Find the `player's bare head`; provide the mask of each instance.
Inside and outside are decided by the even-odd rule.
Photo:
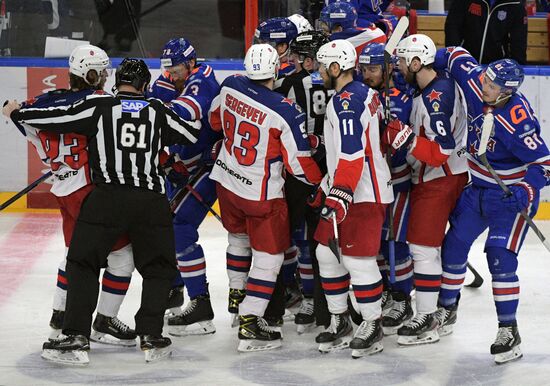
[[[244,61],[245,68],[248,78],[254,81],[264,82],[276,79],[280,65],[279,56],[276,50],[270,44],[254,44],[247,51]]]
[[[196,64],[196,52],[194,48],[188,40],[184,38],[176,38],[170,40],[165,44],[161,58],[161,66],[169,75],[172,80],[176,82],[179,81],[185,81],[188,77]]]
[[[323,45],[317,52],[317,60],[320,64],[319,71],[326,87],[331,89],[335,88],[337,79],[347,77],[354,72],[357,56],[355,48],[348,40],[334,40]]]
[[[91,45],[82,45],[75,48],[71,53],[69,60],[69,75],[70,87],[74,90],[81,90],[89,88],[98,89],[102,89],[110,73],[111,67],[110,59],[104,50],[98,47]]]
[[[379,89],[383,88],[386,74],[385,71],[385,59],[384,57],[385,45],[380,43],[371,43],[364,47],[360,55],[358,60],[364,83],[370,87],[375,89]],[[393,64],[389,64],[390,74],[393,68]]]
[[[436,48],[435,44],[432,39],[425,35],[421,34],[413,34],[403,39],[396,48],[396,55],[399,60],[398,65],[400,71],[408,83],[415,83],[416,75],[418,73],[424,69],[432,69],[435,60]]]
[[[483,101],[491,105],[503,104],[516,92],[523,82],[524,78],[524,72],[522,67],[515,61],[511,59],[503,59],[490,63],[484,74],[482,85]]]
[[[290,45],[290,54],[295,64],[298,63],[309,72],[318,69],[318,63],[316,60],[316,55],[321,46],[329,42],[327,35],[319,31],[307,31],[300,34],[294,39],[292,41]]]
[[[151,74],[146,64],[143,60],[134,58],[125,58],[118,67],[115,74],[115,88],[119,91],[128,91],[132,92],[143,93],[149,83],[151,78]]]

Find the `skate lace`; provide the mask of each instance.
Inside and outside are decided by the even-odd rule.
[[[129,326],[124,323],[117,318],[118,317],[114,317],[110,319],[114,327],[123,332],[128,332],[126,331],[130,330]]]
[[[389,312],[388,311],[387,317],[388,317],[392,319],[398,319],[403,313],[405,309],[406,303],[405,301],[395,301],[394,304]]]
[[[331,317],[331,323],[328,329],[328,331],[334,333],[332,334],[337,334],[338,330],[338,327],[341,322],[340,317],[337,315],[332,314]]]
[[[257,322],[258,325],[261,330],[272,333],[273,332],[277,331],[276,330],[270,326],[264,318],[258,317]]]
[[[311,299],[304,299],[302,302],[298,313],[301,314],[312,315],[314,311],[314,307],[313,302]]]
[[[512,338],[513,340],[512,327],[500,327],[497,333],[497,336],[494,344],[497,345],[507,345]]]
[[[443,326],[449,315],[451,311],[448,310],[444,308],[440,308],[436,314],[437,319],[439,323],[439,326]]]
[[[413,319],[412,318],[408,324],[408,326],[414,329],[420,327],[425,324],[429,314],[417,314]]]
[[[376,324],[372,321],[363,321],[357,330],[354,337],[359,338],[365,340],[374,333],[375,325]]]
[[[193,312],[195,308],[197,303],[196,299],[194,299],[190,301],[185,308],[182,313],[184,315],[188,315]]]

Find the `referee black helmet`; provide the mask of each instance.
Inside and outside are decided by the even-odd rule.
[[[294,38],[290,44],[290,52],[299,55],[300,63],[307,57],[314,59],[316,58],[316,54],[320,47],[329,41],[328,37],[322,32],[318,31],[308,31],[300,33],[296,38]]]
[[[119,87],[121,85],[130,85],[140,91],[142,91],[149,83],[151,79],[151,74],[146,64],[143,60],[134,58],[125,58],[118,67],[115,74],[115,87]]]

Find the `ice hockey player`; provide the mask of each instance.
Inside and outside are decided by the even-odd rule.
[[[276,50],[268,44],[255,44],[248,49],[244,62],[247,76],[234,75],[226,78],[222,84],[219,96],[215,98],[210,111],[210,122],[213,129],[223,130],[224,142],[210,177],[217,182],[217,189],[224,228],[228,231],[227,265],[249,270],[248,279],[237,271],[228,270],[231,289],[243,291],[246,286],[246,296],[238,307],[239,317],[239,351],[252,351],[272,349],[281,346],[281,333],[268,325],[263,316],[271,297],[277,276],[283,262],[283,253],[290,245],[288,212],[283,190],[283,169],[305,182],[318,183],[322,177],[319,169],[311,156],[311,150],[305,130],[305,115],[295,103],[272,91],[279,64],[279,56]]]
[[[263,43],[272,45],[278,53],[281,64],[277,76],[275,88],[279,87],[284,77],[294,72],[295,68],[293,64],[289,62],[289,50],[290,42],[300,33],[313,30],[313,28],[307,19],[297,13],[288,17],[277,17],[269,19],[261,23],[255,31],[254,43]]]
[[[151,87],[148,95],[159,99],[166,103],[183,119],[189,121],[200,121],[202,125],[198,142],[191,146],[171,145],[169,157],[164,153],[161,161],[167,170],[167,191],[169,200],[182,189],[189,190],[175,210],[173,223],[176,243],[176,255],[181,278],[173,290],[182,285],[186,286],[190,301],[181,314],[168,318],[169,334],[178,336],[215,333],[213,321],[214,315],[210,300],[206,275],[206,263],[203,249],[198,242],[199,236],[198,229],[208,212],[204,205],[212,206],[217,198],[215,184],[209,177],[213,161],[216,155],[212,155],[212,149],[221,144],[221,134],[212,130],[209,125],[207,114],[213,99],[219,92],[219,86],[212,68],[206,64],[198,64],[196,60],[196,51],[189,41],[183,38],[175,38],[165,44],[161,58],[163,72]],[[191,191],[201,197],[203,204]]]
[[[356,50],[357,58],[362,50],[367,44],[376,42],[381,43],[385,43],[387,39],[383,31],[372,24],[363,28],[357,27],[357,11],[350,3],[344,2],[335,2],[324,7],[321,12],[320,19],[321,30],[330,35],[330,40],[335,40],[344,39],[352,43]]]
[[[109,251],[120,235],[127,234],[132,244],[135,267],[143,278],[141,305],[135,317],[136,329],[146,361],[155,361],[171,355],[171,340],[162,336],[163,317],[171,284],[177,272],[174,262],[175,250],[171,218],[158,156],[161,149],[176,142],[191,144],[196,142],[199,132],[198,128],[182,119],[160,101],[143,95],[151,77],[144,60],[125,58],[117,69],[115,76],[116,97],[109,95],[91,95],[69,106],[42,108],[27,108],[12,112],[11,117],[38,129],[61,133],[74,132],[88,137],[92,180],[96,186],[88,195],[80,210],[67,256],[67,304],[63,329],[64,338],[44,343],[42,354],[44,358],[61,363],[88,364],[89,337],[92,314],[97,302],[99,269],[106,262]]]
[[[326,90],[318,70],[319,65],[316,59],[316,53],[321,46],[329,41],[327,36],[319,31],[307,31],[298,35],[290,44],[290,56],[296,67],[296,72],[284,78],[281,87],[275,90],[298,104],[306,114],[306,131],[312,147],[314,158],[322,170],[326,170],[325,152],[323,144],[323,124],[327,101],[334,90]],[[294,318],[298,333],[303,333],[317,321],[317,325],[324,325],[330,319],[324,299],[314,306],[314,292],[318,293],[324,298],[319,279],[318,264],[313,262],[316,243],[312,237],[319,218],[318,211],[305,204],[313,192],[311,186],[303,183],[291,176],[287,176],[285,184],[285,195],[288,204],[290,220],[292,241],[298,248],[298,265],[303,297],[300,307]],[[313,291],[316,284],[318,291]]]
[[[358,27],[368,27],[372,23],[376,23],[385,17],[381,14],[386,10],[392,1],[392,0],[373,1],[371,0],[341,0],[343,2],[348,3],[353,6],[356,10],[358,15],[357,22]],[[325,4],[328,5],[334,3],[341,1],[340,0],[325,0]]]
[[[497,364],[520,358],[522,354],[520,347],[521,339],[517,328],[516,314],[519,301],[519,280],[517,275],[518,255],[524,240],[528,227],[519,212],[525,210],[531,218],[536,214],[541,190],[549,182],[550,170],[550,158],[549,151],[541,135],[541,127],[527,99],[518,90],[524,79],[523,68],[511,59],[503,59],[492,63],[485,69],[462,47],[451,47],[437,51],[436,67],[449,69],[463,91],[468,103],[468,132],[467,155],[472,184],[464,190],[450,219],[451,226],[445,237],[442,250],[443,268],[442,288],[439,297],[440,308],[439,312],[441,327],[448,335],[456,320],[459,297],[466,272],[467,257],[471,246],[475,239],[488,228],[485,250],[492,278],[493,295],[498,319],[498,331],[496,339],[489,349]],[[489,163],[513,194],[506,196],[477,155],[485,113],[489,108],[494,116],[494,126],[488,143],[486,155]]]
[[[383,286],[376,259],[379,250],[382,230],[387,205],[393,201],[390,171],[380,149],[379,117],[382,108],[377,92],[360,82],[352,81],[357,58],[354,46],[348,40],[335,40],[322,46],[316,55],[320,65],[320,73],[327,89],[334,88],[336,92],[328,103],[324,128],[328,175],[321,185],[327,196],[321,214],[321,218],[315,233],[315,239],[319,242],[316,253],[325,294],[332,317],[329,329],[316,337],[321,353],[348,347],[352,348],[352,357],[359,357],[381,351],[383,334],[382,325],[381,299]],[[347,300],[350,280],[363,320],[350,343],[353,330],[349,316]],[[334,242],[336,226],[338,231],[339,245],[332,245],[332,249],[338,249],[339,259],[329,246]]]
[[[411,171],[406,159],[406,150],[403,149],[392,155],[391,163],[392,167],[392,183],[395,199],[389,209],[393,214],[395,242],[395,282],[390,286],[387,267],[389,263],[388,232],[388,216],[384,228],[381,252],[379,256],[379,266],[387,268],[381,269],[384,286],[384,293],[382,299],[383,316],[382,325],[386,335],[395,334],[404,323],[413,316],[410,295],[412,288],[412,259],[406,239],[408,219],[410,208]],[[364,48],[359,57],[359,65],[361,69],[364,83],[373,89],[378,90],[383,104],[385,103],[385,82],[386,76],[390,76],[390,106],[383,106],[390,109],[391,113],[404,124],[409,124],[412,107],[412,99],[393,86],[393,80],[394,62],[389,63],[387,69],[384,59],[384,53],[385,45],[380,43],[371,43]]]
[[[88,161],[88,142],[86,137],[79,134],[71,133],[60,134],[37,130],[31,126],[14,121],[17,127],[35,147],[41,159],[49,164],[54,176],[51,191],[55,197],[61,212],[65,248],[69,247],[82,202],[94,187],[91,182],[90,167]],[[113,248],[107,260],[107,266],[103,275],[101,293],[90,339],[100,343],[128,346],[135,346],[136,333],[116,317],[128,289],[134,267],[131,247],[127,237],[122,237]],[[69,90],[60,89],[40,95],[25,102],[23,107],[44,108],[55,106],[67,106],[91,94],[101,94],[110,68],[110,61],[106,53],[100,48],[89,45],[80,45],[72,51],[69,61]],[[53,311],[50,323],[52,331],[49,339],[57,339],[61,333],[65,311],[67,291],[67,277],[65,272],[66,258],[64,257],[58,268],[56,289],[54,294]]]
[[[433,68],[436,46],[428,36],[420,34],[413,34],[402,40],[396,48],[396,54],[399,58],[399,69],[407,82],[418,86],[418,91],[413,100],[412,114],[410,118],[411,127],[404,125],[398,120],[390,121],[382,139],[384,144],[407,149],[407,159],[413,170],[412,181],[413,185],[410,195],[410,213],[407,235],[410,251],[413,257],[414,281],[416,292],[416,315],[397,331],[399,345],[414,345],[439,342],[437,312],[437,301],[441,280],[442,269],[440,251],[449,216],[468,178],[464,149],[466,137],[466,114],[463,100],[458,85],[445,73],[437,73]]]

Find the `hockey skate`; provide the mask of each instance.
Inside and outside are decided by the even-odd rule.
[[[411,307],[411,301],[409,297],[403,293],[393,293],[393,304],[390,310],[382,317],[382,327],[385,335],[394,335],[413,315],[413,311]]]
[[[289,309],[297,305],[302,299],[302,294],[300,290],[297,282],[292,282],[294,283],[288,284],[285,287],[285,309]]]
[[[180,315],[182,312],[181,308],[184,303],[184,286],[180,286],[171,288],[169,294],[167,307],[166,312],[166,317],[171,317],[176,315]]]
[[[145,356],[146,363],[159,361],[170,356],[172,354],[171,345],[171,341],[169,338],[160,336],[145,335],[140,337],[140,349],[144,352]]]
[[[270,326],[268,324],[264,318],[254,315],[240,315],[239,318],[240,325],[238,334],[239,342],[238,351],[243,352],[262,351],[274,349],[281,346],[281,333]]]
[[[351,318],[354,324],[358,326],[363,322],[363,318],[359,310],[359,307],[356,301],[355,297],[353,297],[348,294],[347,302],[348,306],[348,311]]]
[[[328,353],[330,352],[348,348],[352,337],[353,328],[350,319],[349,314],[347,312],[340,314],[331,314],[331,323],[327,330],[319,334],[315,339],[318,344],[319,342],[319,351],[323,353]]]
[[[105,344],[121,346],[132,347],[136,345],[136,341],[135,340],[137,336],[134,330],[130,329],[126,324],[121,321],[116,317],[108,317],[98,313],[93,323],[90,339],[95,342]]]
[[[89,362],[88,352],[90,348],[88,339],[82,335],[72,335],[66,336],[62,335],[56,340],[50,340],[44,343],[41,357],[46,360],[58,363],[72,365],[87,365]]]
[[[62,330],[64,317],[64,311],[56,310],[54,308],[49,324],[52,330],[50,334],[48,339],[50,340],[54,340],[59,339],[62,334]]]
[[[439,342],[438,323],[435,312],[430,314],[417,314],[414,318],[409,321],[397,331],[398,336],[397,343],[404,346],[428,344]]]
[[[491,353],[494,357],[496,364],[503,364],[507,362],[519,359],[523,356],[520,348],[521,338],[516,324],[508,326],[499,326],[495,342],[492,344],[490,349]]]
[[[383,349],[382,340],[384,335],[381,323],[381,318],[373,321],[363,321],[356,331],[354,337],[349,344],[349,346],[352,350],[352,357],[356,359],[367,355],[371,355],[382,351]]]
[[[168,322],[170,335],[178,336],[197,335],[203,335],[215,333],[216,331],[215,327],[212,321],[214,317],[214,313],[211,305],[209,293],[208,294],[200,295],[191,300],[181,315],[179,315],[169,318]]]
[[[382,312],[382,316],[384,316],[388,313],[389,313],[392,308],[393,304],[394,301],[392,297],[392,293],[388,290],[384,289],[382,293],[381,304]]]
[[[439,336],[441,337],[449,335],[453,332],[453,327],[456,322],[457,318],[457,312],[458,304],[448,307],[440,307],[436,313],[436,317],[439,325],[438,330]]]
[[[313,298],[309,297],[304,297],[301,303],[300,308],[298,312],[295,316],[294,321],[297,327],[297,333],[302,334],[308,331],[313,327],[315,323],[314,308]]]
[[[246,294],[246,289],[240,289],[230,288],[229,290],[228,305],[228,309],[229,313],[233,314],[232,319],[231,327],[236,327],[239,325],[238,312],[240,303],[243,301]]]

